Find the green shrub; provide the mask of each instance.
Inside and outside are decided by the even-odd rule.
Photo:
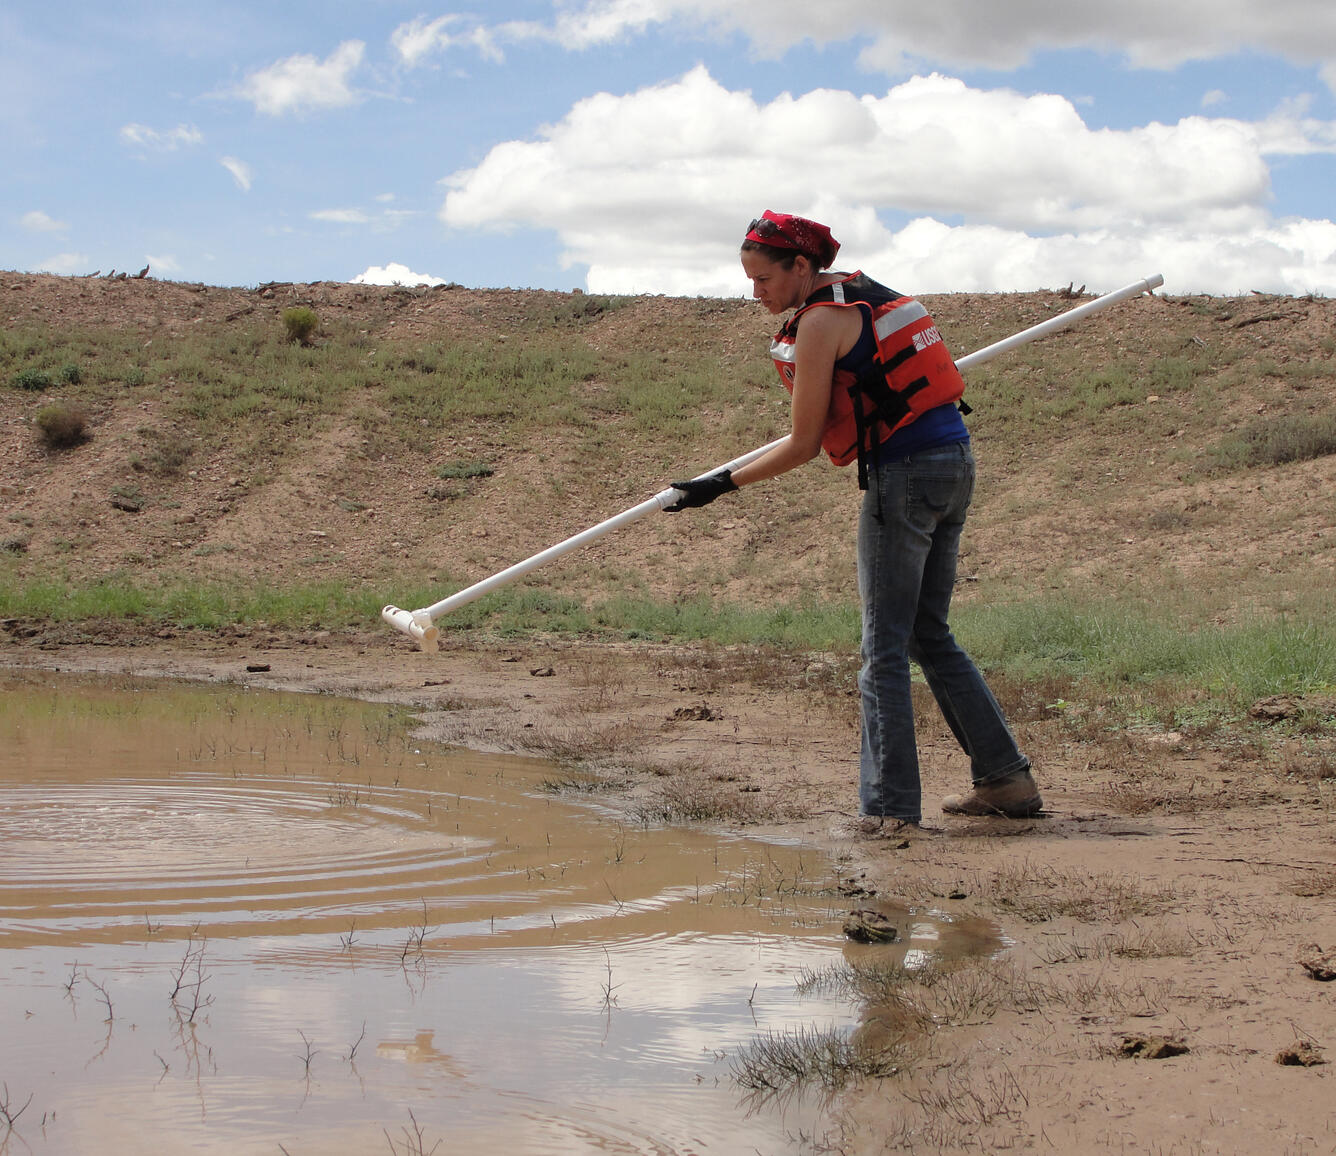
[[[82,380],[82,373],[80,368],[77,364],[72,363],[64,365],[59,372],[59,380],[63,383],[71,385],[78,385]]]
[[[13,379],[13,384],[18,388],[36,392],[44,390],[51,386],[52,382],[50,375],[45,371],[32,368],[21,370]]]
[[[314,310],[306,306],[294,306],[283,311],[282,318],[289,341],[305,345],[309,345],[319,326],[319,319]]]
[[[441,465],[436,471],[436,476],[443,479],[463,479],[485,477],[491,477],[494,473],[494,468],[485,463],[477,462],[458,461]]]
[[[42,407],[35,416],[35,422],[46,448],[56,450],[70,448],[89,440],[87,415],[81,408],[60,403]]]
[[[1336,454],[1336,413],[1310,415],[1294,414],[1255,422],[1214,447],[1210,455],[1217,469],[1227,469],[1278,465]]]

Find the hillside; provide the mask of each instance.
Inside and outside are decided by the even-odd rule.
[[[969,764],[922,686],[915,692],[927,832],[858,842],[839,825],[856,807],[858,720],[855,644],[722,645],[712,632],[548,630],[541,613],[517,631],[444,628],[441,653],[422,653],[375,617],[384,600],[412,606],[482,577],[783,432],[787,403],[765,354],[772,319],[748,302],[441,288],[423,291],[323,283],[232,289],[142,280],[69,279],[0,273],[0,667],[18,690],[61,672],[183,678],[399,703],[427,740],[551,759],[550,789],[589,799],[625,824],[706,823],[819,848],[820,895],[915,927],[920,912],[995,926],[1003,951],[853,979],[882,985],[857,1038],[894,1056],[894,1075],[843,1084],[815,1150],[870,1156],[888,1151],[1327,1151],[1331,1132],[1326,1058],[1336,1046],[1329,976],[1336,958],[1336,656],[1331,629],[1336,545],[1336,304],[1325,299],[1142,297],[990,362],[967,377],[980,479],[957,592],[971,640],[1038,776],[1046,807],[1035,820],[957,819],[939,813],[939,796],[966,786]],[[538,602],[636,600],[654,607],[693,597],[785,612],[825,603],[852,618],[855,475],[820,462],[694,513],[650,517],[523,580]],[[309,588],[355,592],[340,610],[323,594],[276,624],[251,608],[190,629],[165,597],[152,610],[70,611],[67,601],[86,589]],[[926,298],[958,356],[1073,306],[1056,292]],[[302,304],[318,313],[319,330],[309,347],[287,340],[284,311]],[[83,426],[59,448],[42,434],[53,407]]]
[[[14,576],[144,574],[283,583],[326,579],[394,592],[405,583],[438,587],[475,580],[642,499],[676,476],[704,469],[783,433],[787,410],[764,353],[773,319],[744,300],[609,298],[532,291],[386,288],[328,283],[231,289],[141,279],[69,278],[0,273],[3,539]],[[1221,457],[1240,437],[1292,419],[1330,420],[1336,375],[1336,303],[1324,299],[1153,297],[1130,300],[970,374],[971,428],[983,479],[966,543],[964,597],[1022,598],[1037,588],[1136,592],[1185,585],[1210,591],[1225,615],[1255,596],[1276,605],[1336,562],[1330,516],[1336,455],[1276,466],[1239,464]],[[529,580],[570,595],[628,588],[670,598],[704,592],[744,600],[852,596],[852,526],[857,506],[853,474],[822,462],[700,514],[650,519]],[[1073,305],[1062,293],[930,297],[926,300],[958,357]],[[88,441],[49,451],[33,422],[51,404],[75,405],[88,415]],[[286,343],[281,314],[299,303],[317,311],[321,329],[310,349]],[[53,382],[41,391],[14,387],[17,375],[36,368]],[[542,386],[509,385],[542,361]],[[481,381],[479,358],[497,380]]]

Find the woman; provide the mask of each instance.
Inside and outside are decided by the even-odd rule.
[[[1021,817],[1037,814],[1043,805],[1026,756],[1020,752],[1001,710],[976,667],[951,634],[947,619],[955,577],[959,541],[974,485],[975,466],[958,402],[963,385],[936,327],[918,302],[887,289],[863,275],[829,272],[839,247],[827,227],[809,219],[767,211],[750,226],[741,248],[741,262],[757,299],[774,315],[795,311],[771,345],[772,356],[792,397],[791,432],[775,448],[742,468],[671,484],[684,495],[669,511],[705,505],[726,492],[779,475],[811,460],[823,447],[840,466],[858,460],[863,499],[858,532],[858,575],[862,612],[860,812],[856,828],[862,834],[893,834],[921,826],[921,790],[910,688],[910,659],[918,663],[949,725],[970,760],[973,786],[969,793],[945,797],[942,810],[952,814]]]

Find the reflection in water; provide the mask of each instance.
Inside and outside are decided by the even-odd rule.
[[[408,737],[404,711],[347,701],[216,688],[0,675],[0,1068],[14,1106],[33,1096],[16,1132],[32,1151],[120,1153],[140,1149],[145,1135],[200,1152],[354,1153],[442,1142],[440,1151],[553,1153],[799,1152],[797,1133],[820,1134],[817,1104],[747,1115],[729,1081],[728,1055],[756,1034],[814,1022],[850,1026],[853,1012],[840,1000],[796,996],[795,976],[839,957],[841,901],[830,896],[830,868],[816,851],[690,831],[629,827],[596,806],[575,806],[545,790],[543,764],[426,747]],[[940,937],[972,941],[973,929],[923,920],[897,951],[938,950]]]

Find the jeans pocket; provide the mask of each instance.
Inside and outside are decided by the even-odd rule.
[[[934,521],[941,521],[956,513],[962,518],[969,503],[973,488],[972,477],[964,476],[958,471],[947,473],[924,473],[910,478],[907,493],[910,509],[920,509],[929,514]]]

